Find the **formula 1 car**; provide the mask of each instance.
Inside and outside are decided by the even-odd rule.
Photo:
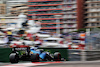
[[[49,52],[43,51],[43,49],[32,48],[28,47],[22,48],[14,47],[12,50],[12,52],[9,57],[11,63],[18,63],[19,60],[26,61],[36,62],[43,61],[61,61],[61,54],[58,52],[53,53],[55,54],[50,54]],[[18,52],[20,51],[24,51],[22,53]]]

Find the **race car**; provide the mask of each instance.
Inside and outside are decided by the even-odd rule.
[[[50,54],[49,52],[42,50],[44,49],[39,49],[35,47],[34,48],[32,47],[28,47],[22,48],[14,47],[12,50],[12,52],[9,57],[11,63],[18,63],[19,60],[26,61],[36,62],[43,61],[61,61],[61,54],[58,52],[53,53],[55,54]]]

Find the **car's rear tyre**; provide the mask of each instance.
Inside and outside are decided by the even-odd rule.
[[[33,53],[35,54],[32,54],[30,58],[31,60],[31,62],[39,62],[39,54]]]
[[[59,52],[55,52],[57,53],[54,53],[54,61],[61,61],[61,54]]]
[[[9,57],[11,63],[18,63],[19,59],[19,55],[15,53],[11,53]]]

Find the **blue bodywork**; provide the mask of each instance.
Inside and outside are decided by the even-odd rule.
[[[31,49],[31,52],[39,54],[39,57],[43,59],[45,59],[46,55],[46,52],[42,52],[42,54],[38,49],[38,51],[34,49]]]

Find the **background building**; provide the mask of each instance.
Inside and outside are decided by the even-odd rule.
[[[27,1],[29,0],[9,0],[6,2],[7,8],[7,14],[10,13],[10,10],[13,5],[26,4],[27,4]]]
[[[7,1],[10,1],[8,0],[0,0],[0,3],[5,4],[6,4]]]
[[[18,17],[0,17],[0,28],[7,28],[11,26],[12,27],[14,27],[10,25],[12,24],[16,24],[16,21],[18,21]]]
[[[27,4],[19,4],[17,5],[12,5],[10,10],[10,14],[8,15],[13,16],[18,16],[20,13],[24,13],[26,16],[28,13],[28,8]]]
[[[0,16],[2,16],[6,14],[6,1],[8,0],[0,0]]]
[[[6,4],[0,4],[0,15],[2,15],[6,14]]]
[[[84,14],[85,18],[85,22],[84,20],[85,24],[85,28],[89,28],[100,27],[100,0],[85,0],[84,4],[85,2],[85,16]]]
[[[64,27],[63,32],[67,33],[66,32],[74,31],[77,30],[77,25],[78,27],[77,20],[77,7],[78,9],[77,4],[77,0],[63,0],[63,7],[62,5],[63,11],[63,29]]]
[[[86,7],[89,3],[89,1],[87,0],[0,0],[1,3],[6,4],[4,5],[8,8],[3,12],[8,12],[6,13],[10,16],[17,16],[18,14],[23,12],[24,13],[27,15],[28,12],[28,16],[29,20],[41,21],[42,26],[41,30],[45,31],[49,31],[54,33],[55,32],[65,33],[77,30],[78,29],[83,28],[94,23],[90,23],[86,21],[89,20],[90,17],[85,17],[84,19],[84,16],[89,16],[88,15],[88,13],[91,14],[88,12],[84,12],[84,6],[85,8],[85,10],[88,11],[88,8]],[[28,7],[27,5],[28,3]],[[29,10],[28,8],[29,6]],[[85,15],[83,14],[85,13]],[[84,26],[85,24],[86,26]],[[85,6],[84,5],[85,3]],[[58,15],[60,16],[57,16]]]
[[[29,15],[29,20],[41,21],[42,26],[41,30],[43,31],[56,32],[56,29],[59,28],[62,32],[63,27],[62,26],[63,22],[62,21],[63,18],[61,17],[57,18],[59,17],[55,17],[55,15],[61,15],[62,16],[63,15],[62,10],[62,0],[30,0],[28,1],[29,3],[28,7],[29,5],[29,12],[28,17]],[[60,27],[58,27],[57,26],[59,23]]]
[[[64,24],[63,22],[64,26],[63,25],[64,29],[63,28],[64,32],[76,31],[75,30],[79,29],[84,28],[84,20],[83,22],[84,16],[84,4],[85,0],[63,0],[63,20]]]
[[[29,4],[28,3],[29,9],[29,15],[28,13],[29,20],[36,20],[34,21],[42,20],[41,25],[42,23],[42,27],[41,30],[49,31],[52,32],[56,32],[57,29],[60,29],[60,32],[66,33],[71,31],[75,31],[76,30],[84,27],[83,22],[84,12],[83,14],[84,9],[83,11],[84,7],[83,9],[84,4],[84,0],[28,0]],[[60,15],[60,17],[56,17],[56,15]]]

